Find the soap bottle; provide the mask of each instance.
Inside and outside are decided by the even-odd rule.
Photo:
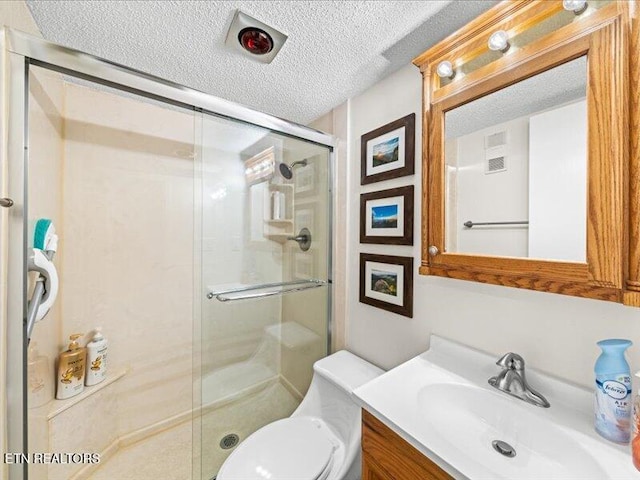
[[[614,442],[625,444],[630,441],[631,393],[631,387],[630,368],[624,356],[624,351],[632,345],[631,341],[623,339],[610,339],[597,342],[602,351],[595,364],[596,387],[595,404],[595,429],[603,437]]]
[[[640,471],[640,387],[634,399],[633,414],[632,437],[631,443],[632,451],[632,460],[635,467]],[[639,382],[640,380],[640,372],[637,372],[635,375]]]
[[[33,341],[29,344],[28,353],[27,371],[28,387],[28,408],[35,408],[43,405],[49,401],[52,397],[52,380],[48,368],[48,361],[47,357],[38,355],[37,342]]]
[[[101,382],[106,378],[107,368],[107,341],[101,333],[101,327],[96,328],[91,341],[86,345],[87,353],[87,364],[85,382],[85,386],[90,386],[95,385]]]
[[[82,336],[82,334],[74,334],[69,337],[71,341],[67,350],[61,353],[58,358],[57,392],[56,399],[66,399],[76,395],[82,392],[84,388],[85,365],[86,357],[86,348],[81,347],[76,340]]]

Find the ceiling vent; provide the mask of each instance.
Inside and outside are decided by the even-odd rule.
[[[238,10],[237,10],[230,27],[225,42],[225,44],[234,50],[262,63],[271,63],[284,44],[288,37],[284,34],[260,21]]]
[[[506,131],[503,131],[485,136],[485,174],[489,174],[507,171],[506,160],[507,134]]]

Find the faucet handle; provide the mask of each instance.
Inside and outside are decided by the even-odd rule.
[[[501,357],[495,364],[505,369],[516,370],[524,370],[525,362],[523,358],[519,355],[513,352],[509,352]]]

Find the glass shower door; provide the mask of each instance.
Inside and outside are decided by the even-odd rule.
[[[199,330],[193,337],[201,339],[197,365],[201,382],[196,385],[199,417],[194,423],[201,449],[194,462],[194,469],[203,480],[214,478],[226,458],[241,441],[266,424],[292,414],[308,389],[315,361],[327,355],[329,338],[330,294],[330,152],[328,148],[252,126],[204,114],[202,118],[200,151],[197,159],[201,177],[201,239],[202,291]]]
[[[29,154],[27,247],[34,247],[34,229],[38,218],[52,219],[59,239],[53,260],[59,281],[58,297],[46,317],[36,324],[32,334],[27,369],[27,416],[29,452],[86,452],[100,456],[100,462],[29,463],[29,480],[192,479],[192,370],[194,289],[193,279],[201,267],[194,262],[195,195],[194,152],[197,116],[195,112],[57,73],[34,65],[29,70],[28,111]],[[80,344],[84,346],[100,326],[109,343],[105,381],[82,388],[83,381],[67,377],[56,358],[68,346],[70,334],[81,333]],[[56,398],[55,382],[78,384],[78,394],[64,399]],[[29,284],[32,288],[37,274],[32,271]],[[42,370],[33,367],[40,358]],[[162,475],[171,467],[171,475]]]

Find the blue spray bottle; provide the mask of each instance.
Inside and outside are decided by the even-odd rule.
[[[628,443],[630,439],[631,395],[632,389],[629,365],[625,359],[624,352],[632,345],[632,341],[621,339],[610,339],[597,342],[602,351],[595,364],[596,386],[595,411],[595,429],[603,437],[616,443]]]

